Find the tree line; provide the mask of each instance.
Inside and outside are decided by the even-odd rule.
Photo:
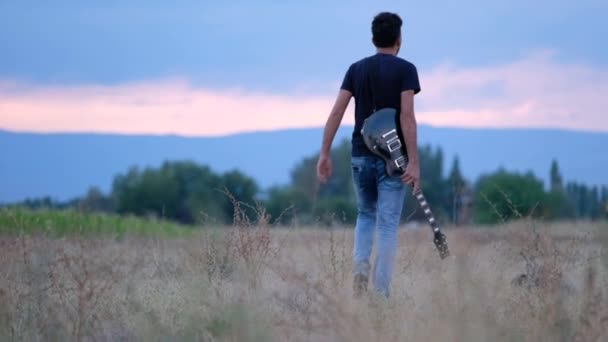
[[[356,202],[350,164],[350,143],[346,140],[335,146],[331,153],[334,168],[332,176],[326,184],[318,184],[315,169],[318,155],[312,155],[302,159],[291,171],[289,184],[262,190],[254,179],[237,170],[218,174],[206,166],[187,161],[168,161],[157,167],[142,168],[135,167],[115,176],[110,192],[106,194],[93,187],[83,196],[67,202],[57,202],[47,198],[28,200],[16,205],[31,207],[72,208],[88,211],[97,211],[155,217],[173,220],[186,224],[232,224],[234,210],[232,201],[239,201],[246,212],[254,221],[259,214],[255,209],[256,205],[264,209],[272,223],[302,225],[342,223],[353,224],[356,217]],[[444,175],[444,158],[442,149],[426,145],[419,148],[422,188],[437,217],[445,224],[493,224],[524,217],[552,220],[594,219],[608,219],[608,187],[589,186],[574,182],[564,182],[556,160],[549,167],[550,183],[546,190],[543,181],[530,172],[520,173],[500,169],[492,173],[481,175],[472,183],[463,177],[458,157],[452,159],[448,173]],[[402,221],[422,220],[425,216],[417,207],[416,201],[408,191],[403,210]]]

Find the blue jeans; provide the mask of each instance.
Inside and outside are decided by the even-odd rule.
[[[361,274],[369,278],[370,274],[370,258],[374,241],[374,233],[377,232],[376,256],[371,280],[376,291],[388,297],[397,245],[397,233],[400,220],[405,192],[405,186],[398,176],[389,177],[386,172],[384,160],[376,157],[362,156],[364,157],[352,157],[351,163],[353,178],[357,200],[357,207],[358,211],[355,229],[353,256],[354,274]]]

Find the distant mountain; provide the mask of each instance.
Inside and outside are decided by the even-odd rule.
[[[12,202],[31,197],[49,196],[63,200],[84,194],[89,187],[95,185],[108,192],[114,175],[125,172],[130,166],[158,166],[165,160],[191,160],[211,166],[215,171],[221,172],[231,169],[239,169],[253,177],[264,187],[288,182],[291,169],[303,158],[319,151],[322,128],[250,133],[219,137],[137,136],[96,134],[43,134],[0,131],[0,203]],[[551,160],[557,158],[564,178],[591,184],[608,184],[608,133],[595,133],[558,130],[486,129],[467,129],[421,126],[419,130],[419,143],[441,146],[444,152],[446,173],[454,156],[459,156],[463,173],[470,180],[474,180],[482,173],[493,171],[500,167],[517,171],[532,171],[541,178],[547,179]],[[350,138],[352,127],[342,127],[337,134],[337,140]]]

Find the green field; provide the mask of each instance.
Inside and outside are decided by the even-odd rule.
[[[133,216],[122,216],[114,214],[94,213],[84,213],[73,210],[50,210],[44,209],[36,210],[21,208],[0,208],[0,233],[7,234],[21,233],[30,234],[43,234],[56,237],[75,235],[98,235],[120,237],[128,235],[145,235],[178,236],[192,233],[192,228],[164,220],[144,219]]]
[[[533,221],[521,221],[493,227],[446,228],[452,256],[442,262],[434,250],[426,227],[415,229],[405,225],[400,232],[400,243],[390,301],[372,295],[358,300],[352,299],[350,255],[353,229],[304,227],[278,228],[249,224],[223,229],[194,229],[156,220],[70,212],[2,210],[0,217],[0,341],[106,341],[110,340],[165,341],[171,340],[202,341],[606,341],[608,322],[608,224],[581,222],[547,224]]]

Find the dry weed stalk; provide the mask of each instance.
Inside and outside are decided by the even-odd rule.
[[[96,260],[95,256],[100,249],[100,241],[76,237],[72,243],[65,241],[56,251],[57,257],[49,265],[50,290],[60,298],[63,305],[63,313],[72,324],[71,335],[74,341],[82,341],[86,335],[90,337],[93,331],[101,326],[100,318],[97,313],[99,306],[108,301],[111,292],[116,285],[123,282],[130,276],[134,276],[141,266],[137,263],[125,267],[120,261],[125,259],[125,250],[113,256],[110,260]]]
[[[232,246],[234,246],[237,255],[244,263],[248,272],[248,279],[252,288],[257,288],[260,284],[261,279],[266,266],[272,259],[278,255],[278,246],[272,246],[271,225],[269,221],[269,217],[266,213],[265,208],[257,201],[254,206],[237,200],[231,193],[225,190],[224,193],[233,205],[233,224],[236,228],[233,232],[233,239]],[[255,216],[255,221],[251,221],[246,209],[252,210]]]
[[[600,341],[604,341],[608,336],[608,305],[606,302],[601,285],[598,285],[597,272],[594,266],[587,267],[584,290],[584,297],[582,311],[579,321],[577,332],[574,339],[575,342]]]
[[[347,254],[347,230],[343,228],[341,236],[337,236],[335,232],[336,229],[332,226],[328,227],[329,233],[329,238],[326,244],[322,243],[318,244],[318,261],[321,272],[322,279],[327,280],[330,287],[336,289],[344,287],[350,273],[350,269],[348,265],[349,260]],[[326,236],[324,231],[321,235]],[[326,250],[322,250],[325,245]]]
[[[223,286],[223,282],[228,280],[235,270],[236,251],[232,235],[224,231],[216,230],[203,230],[199,243],[193,244],[186,244],[186,251],[189,257],[189,261],[188,265],[192,267],[192,271],[196,274],[202,274],[205,278],[215,294],[216,298],[224,298]]]
[[[442,269],[431,268],[431,253],[415,244],[400,256],[402,270],[394,284],[409,282],[403,293],[395,291],[390,299],[396,304],[354,302],[345,283],[349,273],[348,243],[352,231],[291,232],[280,243],[263,209],[235,201],[235,227],[216,231],[203,230],[200,241],[158,239],[159,243],[141,246],[141,240],[121,242],[98,237],[90,239],[80,237],[58,240],[37,236],[0,237],[0,340],[148,340],[154,338],[165,340],[240,340],[259,335],[248,333],[249,329],[273,333],[277,340],[303,341],[318,340],[352,341],[487,340],[528,340],[605,341],[608,322],[605,283],[599,278],[606,275],[605,253],[592,260],[598,265],[587,269],[590,259],[578,263],[572,262],[603,244],[596,239],[566,240],[522,217],[513,232],[503,226],[501,233],[466,229],[455,235],[456,262]],[[567,292],[566,277],[587,270],[583,292]],[[314,248],[291,248],[279,258],[277,244],[294,247],[304,240],[296,233],[313,237],[319,253]],[[141,263],[130,254],[139,248],[146,253],[145,271],[137,272]],[[519,267],[523,273],[511,286],[503,277]],[[171,273],[154,271],[155,265],[149,260],[161,253],[157,267],[176,271]],[[421,232],[407,232],[409,240],[426,241]],[[307,267],[303,273],[287,261],[290,257]],[[248,280],[237,276],[239,262],[243,264]],[[183,261],[195,272],[180,272]],[[204,291],[207,280],[216,291]],[[500,250],[492,245],[496,240],[502,244]],[[185,261],[180,247],[187,248]],[[259,286],[267,278],[269,286]]]
[[[573,288],[564,276],[577,258],[577,239],[573,238],[563,243],[547,231],[538,231],[537,222],[531,219],[538,204],[525,216],[519,211],[511,199],[503,190],[496,186],[497,190],[501,193],[513,215],[525,228],[521,231],[514,232],[515,238],[508,238],[520,248],[517,253],[523,261],[525,271],[511,281],[512,285],[523,290],[516,293],[516,298],[511,298],[509,314],[513,315],[513,319],[521,320],[525,332],[534,340],[543,340],[571,336],[572,315],[566,307],[566,297],[572,294]],[[482,194],[502,223],[506,223],[505,217],[501,216],[494,204],[490,202],[486,196]]]
[[[508,195],[500,187],[495,186],[504,198],[509,208],[518,219],[531,229],[525,230],[523,234],[519,236],[521,249],[519,253],[525,263],[526,271],[512,282],[517,285],[525,285],[528,289],[535,287],[550,291],[556,291],[562,283],[562,279],[565,269],[574,258],[575,250],[574,245],[576,241],[573,239],[569,245],[562,249],[550,234],[542,234],[538,231],[536,222],[532,218],[534,211],[538,204],[534,206],[530,212],[525,216],[521,213]],[[500,218],[501,222],[505,223],[504,217],[502,217],[492,202],[482,193],[484,198],[494,210],[496,215]]]
[[[50,286],[47,281],[47,271],[37,255],[32,252],[36,247],[41,248],[45,241],[36,237],[31,237],[20,233],[17,237],[7,237],[1,238],[2,244],[0,263],[1,268],[0,275],[0,337],[8,337],[12,340],[20,340],[33,339],[44,334],[48,329],[52,315],[50,306],[46,304],[48,300],[47,295]]]
[[[306,335],[306,340],[314,339],[341,341],[355,341],[374,340],[368,325],[364,324],[362,312],[352,312],[339,293],[326,287],[321,280],[312,280],[307,274],[296,272],[292,269],[277,266],[272,269],[287,286],[289,290],[286,294],[274,293],[273,297],[281,309],[274,323],[276,327],[284,329],[285,338],[293,340],[295,333],[299,331]]]

